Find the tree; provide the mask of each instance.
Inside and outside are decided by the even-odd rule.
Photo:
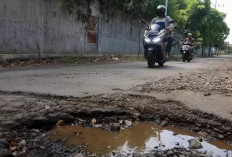
[[[157,14],[156,9],[158,5],[163,5],[164,4],[164,0],[148,0],[148,3],[144,18],[148,20],[150,20],[155,17],[157,16]]]
[[[127,5],[128,12],[129,10],[132,14],[133,15],[138,16],[138,18],[140,18],[144,17],[144,15],[146,12],[148,4],[148,0],[131,0]]]
[[[212,46],[217,47],[219,47],[223,45],[224,41],[228,35],[229,33],[229,29],[225,22],[224,21],[225,15],[222,13],[216,10],[211,8],[209,0],[205,0],[204,2],[199,2],[193,6],[193,9],[190,14],[187,27],[196,34],[198,34],[198,38],[202,38],[202,57],[204,54],[205,48],[209,46],[209,50],[208,55],[212,55],[210,54]]]
[[[224,44],[224,42],[227,37],[229,33],[229,29],[224,21],[225,15],[222,13],[221,13],[214,9],[211,9],[208,16],[207,21],[207,32],[210,33],[206,35],[206,38],[208,42],[209,49],[208,56],[210,56],[211,48],[213,46],[219,48],[223,46]]]

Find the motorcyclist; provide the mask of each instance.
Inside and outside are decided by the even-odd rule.
[[[192,48],[191,49],[191,54],[193,54],[193,47],[195,43],[195,39],[192,37],[192,33],[188,33],[187,39],[186,37],[185,40],[181,43],[183,44],[188,43],[186,44],[190,44]],[[181,48],[181,54],[183,52]]]
[[[192,36],[192,33],[188,33],[188,37],[184,39],[186,40],[183,41],[183,43],[188,43],[192,45],[193,46],[195,42],[195,40]]]
[[[165,16],[166,7],[162,5],[159,5],[157,8],[157,15],[159,16],[153,19],[152,20],[149,26],[151,26],[153,24],[157,24],[161,26],[161,29],[165,28],[168,31],[167,34],[164,39],[164,42],[167,42],[166,49],[165,57],[167,61],[169,59],[169,55],[171,51],[171,47],[173,42],[173,38],[171,34],[171,32],[174,28],[174,24],[169,22],[173,21],[169,16]]]

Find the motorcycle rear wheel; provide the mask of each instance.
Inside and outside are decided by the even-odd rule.
[[[157,63],[160,65],[158,66],[163,66],[165,64],[162,62]]]

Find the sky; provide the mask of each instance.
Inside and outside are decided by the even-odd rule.
[[[215,8],[215,4],[217,1],[216,9],[219,11],[226,13],[226,16],[225,21],[230,29],[230,34],[227,38],[226,40],[228,43],[229,41],[231,45],[232,43],[232,1],[230,0],[211,0],[212,6],[214,8]]]

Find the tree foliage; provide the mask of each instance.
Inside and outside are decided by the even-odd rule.
[[[212,47],[223,48],[226,39],[230,31],[227,25],[224,20],[226,15],[212,8],[211,7],[210,0],[169,0],[168,15],[172,17],[175,21],[176,29],[179,35],[180,34],[186,35],[188,32],[192,32],[194,36],[201,45],[202,47],[202,56],[204,53],[204,49],[209,46],[209,53],[211,48]],[[154,0],[149,0],[145,18],[151,19],[152,15],[156,17],[155,11],[157,5],[164,3],[164,1]]]
[[[227,25],[224,21],[226,15],[210,7],[210,1],[208,0],[204,0],[203,2],[201,1],[195,4],[192,9],[189,16],[187,28],[191,31],[195,33],[197,38],[201,38],[202,40],[201,45],[202,43],[202,55],[204,55],[204,51],[206,47],[209,47],[209,51],[208,55],[210,55],[210,53],[211,47],[215,47],[219,48],[223,47],[225,39],[226,39],[229,33],[229,29]]]

